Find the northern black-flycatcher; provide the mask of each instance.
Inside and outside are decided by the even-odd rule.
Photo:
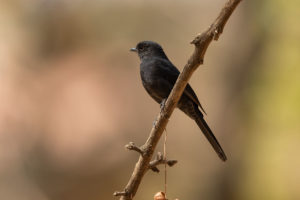
[[[168,97],[180,73],[179,71],[171,62],[167,57],[162,48],[159,44],[151,41],[142,41],[137,44],[136,47],[131,49],[131,51],[137,52],[141,62],[140,67],[140,73],[143,85],[146,90],[153,99],[160,104],[163,104]],[[227,158],[222,148],[211,130],[204,119],[202,112],[200,111],[198,107],[205,113],[195,93],[188,83],[178,103],[177,107],[195,121],[206,137],[220,158],[225,162]]]

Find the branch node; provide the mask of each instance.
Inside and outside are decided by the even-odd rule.
[[[199,61],[199,65],[202,65],[204,63],[204,59],[200,58],[199,57],[198,63]]]
[[[139,147],[136,146],[133,142],[129,142],[129,144],[125,145],[125,147],[126,149],[135,151],[139,153],[143,156],[145,152]]]
[[[193,44],[197,46],[197,43],[198,45],[200,41],[202,36],[202,33],[200,33],[189,43],[192,44]]]
[[[222,33],[223,32],[221,27],[215,27],[215,29],[213,33],[213,39],[217,41],[219,38],[219,37]]]

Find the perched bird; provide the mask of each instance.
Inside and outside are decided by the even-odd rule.
[[[173,65],[164,52],[162,48],[158,43],[151,41],[142,41],[137,44],[135,48],[131,48],[130,50],[137,53],[139,57],[141,62],[140,67],[140,72],[142,83],[144,87],[148,93],[154,100],[160,104],[163,104],[168,97],[180,73],[178,69]],[[205,113],[205,112],[198,99],[195,93],[188,83],[178,103],[177,107],[187,115],[195,121],[206,137],[222,161],[226,161],[227,159],[225,154],[222,148],[211,130],[206,122],[202,113],[199,108]]]

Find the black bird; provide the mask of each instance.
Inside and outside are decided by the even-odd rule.
[[[135,48],[129,49],[132,51],[137,52],[141,62],[140,67],[140,73],[143,85],[146,90],[153,99],[160,104],[164,104],[165,101],[168,97],[180,73],[179,71],[171,62],[167,57],[162,48],[158,43],[151,41],[142,41],[137,44]],[[204,119],[202,112],[197,108],[199,107],[205,114],[205,112],[198,99],[195,93],[188,83],[178,103],[177,107],[195,121],[206,137],[222,161],[226,161],[227,159],[225,154],[222,148],[211,130]]]

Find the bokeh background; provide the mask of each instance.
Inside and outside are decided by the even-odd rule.
[[[111,195],[116,190],[122,190],[127,183],[138,157],[136,153],[125,151],[124,145],[130,141],[140,145],[144,143],[160,108],[145,92],[140,82],[138,57],[128,50],[142,40],[153,40],[159,42],[175,65],[181,70],[194,48],[189,43],[196,34],[206,29],[215,18],[224,4],[224,0],[181,1],[177,0],[152,1],[140,0],[111,1],[107,0],[8,0],[0,3],[0,199],[19,200],[75,200],[118,199]],[[299,1],[255,0],[242,2],[233,14],[218,42],[213,42],[207,52],[204,64],[194,74],[190,82],[208,113],[206,118],[227,154],[229,160],[222,164],[194,122],[177,110],[173,114],[167,128],[168,134],[167,149],[169,158],[179,160],[178,164],[168,170],[168,199],[198,199],[259,200],[263,199],[282,200],[300,200],[300,134],[300,50]],[[164,189],[163,173],[158,174],[150,172],[145,176],[135,199],[152,199],[155,193]],[[162,152],[162,143],[157,149]]]

